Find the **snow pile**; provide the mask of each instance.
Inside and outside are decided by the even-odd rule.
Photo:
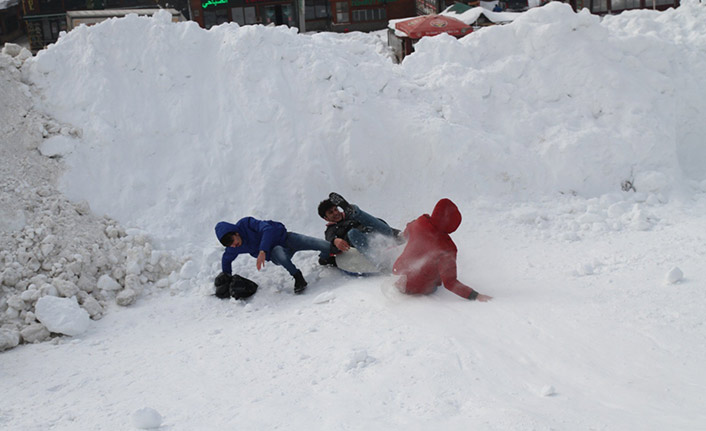
[[[419,215],[419,207],[429,208],[442,195],[463,203],[482,197],[527,200],[564,193],[590,198],[627,189],[667,198],[695,190],[706,177],[706,151],[700,141],[706,109],[706,76],[689,72],[706,68],[706,58],[695,54],[706,47],[698,22],[706,21],[706,7],[691,2],[667,14],[658,37],[640,25],[642,14],[623,14],[621,29],[585,12],[573,13],[568,5],[556,2],[521,15],[513,24],[485,28],[460,40],[443,36],[423,39],[402,65],[394,65],[376,35],[296,34],[295,29],[222,25],[205,32],[193,23],[173,23],[165,18],[129,17],[71,31],[27,64],[26,77],[43,91],[42,108],[66,124],[81,124],[83,136],[65,159],[70,167],[61,187],[73,199],[90,201],[92,208],[152,233],[163,245],[201,250],[214,244],[212,226],[216,220],[234,220],[245,215],[289,221],[289,229],[318,235],[321,226],[313,208],[332,189],[352,198],[366,194],[386,197],[375,210],[396,217],[387,221],[399,225]],[[670,23],[689,24],[682,31]],[[422,196],[414,186],[424,184]]]
[[[34,149],[59,140],[69,141],[81,136],[80,130],[62,125],[33,111],[29,99],[29,89],[18,82],[22,56],[20,50],[15,57],[0,53],[0,94],[5,105],[0,114],[1,156],[0,173],[3,179],[0,191],[0,263],[0,351],[24,342],[35,342],[47,339],[52,331],[73,335],[74,329],[62,330],[62,325],[47,324],[52,318],[38,320],[38,303],[45,297],[74,298],[91,318],[99,319],[110,304],[116,302],[121,305],[130,305],[147,286],[165,287],[178,278],[179,263],[171,254],[154,250],[146,235],[138,230],[127,230],[114,220],[94,215],[86,202],[70,202],[53,185],[61,171],[58,160],[40,156]],[[113,281],[109,287],[99,282],[106,277]],[[55,157],[64,152],[52,153]]]
[[[706,68],[706,57],[694,54],[706,48],[703,30],[706,13],[703,3],[687,2],[684,6],[661,15],[655,12],[621,14],[619,23],[592,15],[586,9],[574,14],[567,4],[553,2],[523,14],[510,25],[488,27],[459,40],[449,37],[423,39],[415,46],[415,54],[405,60],[403,67],[426,84],[425,91],[438,93],[438,114],[458,127],[469,130],[465,141],[474,151],[468,155],[486,161],[473,176],[482,173],[489,178],[500,173],[511,189],[528,193],[557,191],[574,192],[590,197],[618,189],[627,180],[640,192],[670,193],[687,185],[693,187],[706,178],[706,150],[703,146],[706,78],[688,71]],[[656,29],[647,27],[658,15],[662,24]]]

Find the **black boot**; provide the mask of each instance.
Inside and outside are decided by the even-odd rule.
[[[336,265],[335,256],[332,256],[334,255],[323,258],[319,258],[319,264],[323,266],[329,266],[336,267]]]
[[[307,285],[307,283],[302,274],[301,271],[297,271],[293,276],[295,280],[294,293],[298,294],[302,293],[305,289]]]
[[[329,195],[329,200],[335,205],[341,208],[346,212],[350,212],[352,208],[350,204],[339,194],[332,191]]]

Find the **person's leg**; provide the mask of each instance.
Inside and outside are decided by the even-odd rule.
[[[350,205],[350,211],[346,212],[346,218],[355,220],[381,234],[388,236],[395,236],[395,230],[386,223],[381,220],[362,210],[356,205]]]
[[[331,243],[325,240],[304,235],[293,232],[287,232],[286,246],[290,251],[292,255],[299,251],[309,250],[314,251],[319,251],[319,258],[328,258],[333,251]]]
[[[351,229],[347,234],[347,238],[349,243],[354,247],[361,253],[369,257],[368,255],[369,251],[369,247],[368,238],[366,234],[362,232],[358,229]]]
[[[271,251],[270,256],[270,260],[277,265],[284,267],[290,275],[294,276],[298,271],[298,270],[291,260],[293,253],[285,247],[279,246],[275,246]]]
[[[291,261],[291,259],[294,253],[300,250],[293,250],[288,247],[274,246],[271,252],[270,260],[276,264],[284,267],[295,280],[294,293],[299,294],[305,290],[307,283],[302,274]],[[328,242],[324,241],[324,242],[328,245]],[[288,236],[292,234],[289,232]]]

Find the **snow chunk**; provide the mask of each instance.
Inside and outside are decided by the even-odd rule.
[[[313,301],[314,304],[320,304],[333,301],[336,297],[334,293],[329,291],[330,292],[324,292],[318,295]]]
[[[152,429],[160,427],[163,419],[160,413],[154,409],[149,407],[145,407],[135,411],[132,416],[132,422],[135,427],[141,429]]]
[[[50,157],[62,157],[72,152],[76,146],[76,140],[64,135],[56,135],[45,140],[39,145],[38,150],[43,156]]]
[[[104,290],[115,291],[119,290],[123,287],[119,283],[109,276],[105,274],[100,277],[98,281],[97,286],[100,290]]]
[[[15,57],[20,54],[21,50],[22,50],[22,46],[12,43],[5,43],[5,44],[0,52],[9,56],[14,57]]]
[[[137,297],[137,293],[132,289],[128,288],[119,293],[116,297],[116,304],[123,306],[128,306],[132,304],[136,301]]]
[[[554,386],[550,385],[546,385],[542,387],[540,391],[540,395],[544,397],[548,397],[556,395],[556,390]]]
[[[20,333],[15,330],[4,329],[0,329],[0,351],[10,349],[15,347],[19,344],[20,340]]]
[[[197,264],[191,260],[188,260],[182,267],[179,274],[181,279],[186,279],[186,280],[194,278],[198,275],[199,269]]]
[[[4,208],[0,208],[0,231],[9,232],[19,231],[26,226],[26,216],[23,210],[19,209]]]
[[[20,331],[22,338],[25,342],[31,343],[35,343],[43,341],[50,337],[50,333],[45,326],[39,323],[32,323]]]
[[[669,284],[674,284],[678,283],[682,281],[684,275],[681,269],[677,267],[673,267],[666,275],[665,277],[665,281]]]
[[[52,296],[46,296],[39,299],[35,307],[36,318],[51,332],[59,333],[72,336],[80,335],[87,330],[90,322],[89,314],[80,307],[74,298],[60,298]]]
[[[351,353],[349,357],[349,361],[346,367],[347,370],[352,370],[357,369],[364,368],[376,361],[374,357],[369,356],[367,350],[363,349],[358,349]]]

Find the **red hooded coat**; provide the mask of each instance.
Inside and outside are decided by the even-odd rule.
[[[407,242],[404,250],[393,266],[393,273],[403,276],[398,281],[397,286],[403,293],[414,294],[430,294],[442,283],[449,290],[465,298],[474,299],[478,295],[474,290],[457,280],[457,270],[456,263],[457,249],[449,234],[455,231],[461,223],[462,217],[456,205],[450,199],[441,199],[436,205],[431,216],[425,214],[408,224],[404,232]]]

